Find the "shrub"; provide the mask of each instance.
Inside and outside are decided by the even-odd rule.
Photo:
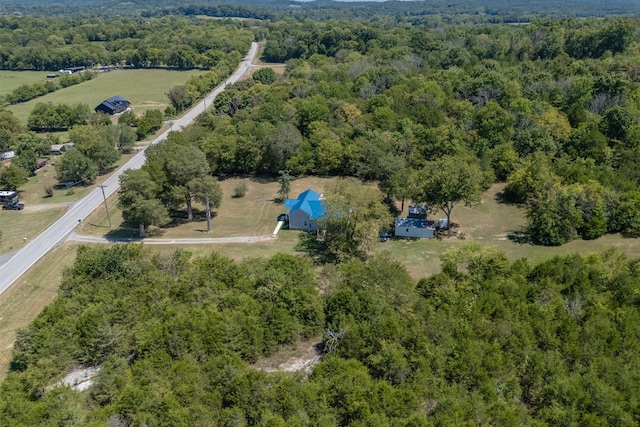
[[[234,191],[232,197],[235,198],[241,198],[245,196],[247,192],[248,189],[246,183],[242,183],[240,184],[234,188]]]

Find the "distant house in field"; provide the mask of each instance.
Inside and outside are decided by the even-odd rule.
[[[15,157],[15,152],[13,151],[8,151],[4,152],[1,152],[0,155],[0,160],[9,160]]]
[[[55,144],[51,145],[50,150],[50,154],[53,155],[59,155],[70,149],[74,148],[74,143],[70,142],[71,143],[59,144]]]
[[[410,218],[396,218],[395,221],[394,234],[396,237],[419,238],[433,238],[435,234],[435,222],[431,220]]]
[[[285,202],[285,208],[289,208],[289,229],[293,230],[314,231],[318,229],[317,220],[321,218],[325,213],[326,209],[321,199],[321,195],[310,188],[299,195],[297,199],[287,199]]]
[[[104,101],[99,105],[95,109],[96,112],[102,112],[111,115],[118,114],[124,112],[130,106],[130,102],[121,96],[114,96]]]

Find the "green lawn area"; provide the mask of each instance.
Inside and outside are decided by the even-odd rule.
[[[468,241],[476,241],[504,252],[511,260],[526,257],[534,264],[558,255],[577,253],[588,254],[616,247],[631,257],[640,257],[640,240],[623,238],[619,235],[607,235],[592,241],[577,240],[559,247],[545,247],[516,242],[508,238],[512,233],[522,230],[525,224],[524,209],[518,206],[501,203],[498,196],[504,185],[498,183],[485,193],[480,204],[472,207],[458,206],[453,211],[452,222],[461,224],[458,229],[465,239],[455,237],[417,240],[394,239],[376,245],[375,252],[389,251],[406,266],[412,276],[417,279],[438,272],[440,267],[439,255],[449,247]],[[156,237],[169,238],[186,238],[267,235],[272,233],[278,214],[285,212],[283,206],[272,202],[277,195],[278,185],[276,181],[258,181],[250,179],[233,178],[221,181],[224,194],[221,206],[212,220],[212,234],[205,233],[206,225],[203,215],[191,223],[181,223],[161,230]],[[217,244],[192,246],[188,250],[200,255],[216,249],[235,259],[260,256],[269,256],[278,252],[296,253],[299,231],[281,230],[276,241],[251,244]],[[93,235],[104,235],[109,231],[105,210],[101,205],[85,222],[82,232]],[[322,194],[325,190],[325,186],[336,178],[305,177],[292,182],[291,198],[311,187]],[[137,228],[121,228],[123,221],[114,195],[109,201],[109,208],[114,229],[110,235],[131,237],[136,235]],[[232,198],[233,189],[242,182],[247,183],[248,191],[244,198]],[[173,247],[156,247],[163,252],[171,251]],[[442,218],[443,214],[434,214],[432,218]]]
[[[11,92],[18,87],[25,84],[30,84],[38,82],[46,82],[46,77],[49,72],[43,71],[12,71],[0,70],[0,97]]]
[[[109,97],[116,95],[121,95],[130,101],[132,107],[138,113],[150,109],[165,109],[169,102],[166,93],[172,87],[185,83],[189,77],[201,74],[201,70],[178,71],[172,70],[151,69],[149,70],[117,70],[105,73],[99,73],[95,79],[71,86],[29,101],[7,107],[21,122],[26,123],[29,114],[37,102],[60,104],[67,104],[84,103],[93,108]],[[14,80],[23,80],[15,86],[26,83],[32,72],[11,72]],[[23,79],[17,77],[21,73],[27,73],[30,75]],[[3,80],[0,80],[0,87],[5,91]],[[42,73],[42,81],[47,73]],[[0,76],[6,72],[1,72]]]
[[[220,182],[223,192],[223,198],[220,208],[214,211],[214,215],[212,219],[212,233],[206,233],[206,224],[203,205],[193,204],[196,210],[197,218],[192,222],[179,223],[162,229],[157,237],[168,238],[183,238],[249,236],[270,235],[277,224],[277,215],[286,212],[282,204],[274,203],[279,186],[276,180],[259,181],[249,178],[230,178]],[[108,221],[104,207],[100,206],[96,211],[85,220],[83,232],[87,234],[101,236],[108,232]],[[110,235],[126,236],[137,236],[137,228],[125,228],[120,211],[117,206],[117,196],[113,195],[108,202],[109,210],[114,230],[123,227],[121,231],[112,231]],[[305,177],[292,182],[291,197],[296,197],[301,192],[311,187],[322,194],[327,183],[336,178]],[[245,198],[232,198],[233,190],[243,182],[248,188]]]
[[[32,239],[38,235],[48,227],[48,226],[64,214],[65,208],[55,208],[46,210],[32,211],[25,210],[20,211],[8,210],[0,210],[0,254],[14,251],[20,249],[24,243],[23,237],[27,237],[28,240]]]

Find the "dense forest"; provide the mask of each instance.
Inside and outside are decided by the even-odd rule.
[[[365,262],[355,259],[323,269],[319,279],[308,260],[288,255],[234,262],[217,253],[195,259],[182,250],[162,258],[141,245],[119,245],[108,248],[80,248],[74,265],[66,272],[57,297],[16,340],[11,372],[0,388],[0,425],[17,425],[209,425],[306,426],[555,425],[636,425],[640,419],[638,402],[640,362],[639,264],[614,251],[588,257],[570,256],[531,266],[524,260],[510,262],[501,254],[472,243],[452,248],[442,256],[442,272],[417,282],[411,280],[402,266],[384,254]],[[309,374],[266,373],[250,365],[284,346],[299,346],[312,337],[322,337],[323,360]],[[55,385],[64,373],[77,366],[100,366],[93,384],[86,393]]]
[[[0,52],[0,69],[23,70],[49,70],[53,71],[72,66],[117,65],[128,65],[136,67],[171,67],[181,69],[201,68],[206,69],[223,65],[232,70],[239,59],[233,53],[245,55],[255,35],[240,23],[181,18],[123,18],[111,19],[97,18],[89,19],[71,18],[57,19],[29,17],[0,17],[0,38],[3,48]]]

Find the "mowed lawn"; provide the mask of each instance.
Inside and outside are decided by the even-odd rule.
[[[503,252],[512,260],[527,258],[534,264],[558,255],[577,253],[587,254],[603,251],[614,246],[632,258],[640,257],[640,241],[616,235],[607,235],[592,241],[577,240],[559,247],[546,247],[517,242],[510,238],[514,232],[522,231],[526,225],[525,210],[521,207],[500,202],[498,196],[504,184],[496,184],[483,195],[481,204],[470,207],[459,205],[453,211],[452,222],[459,224],[460,237],[447,237],[440,240],[436,239],[411,240],[407,239],[393,239],[376,245],[375,252],[388,251],[406,266],[412,276],[417,279],[437,272],[440,268],[439,254],[452,246],[461,244],[467,241],[475,241]],[[234,178],[221,181],[224,194],[223,200],[212,221],[212,233],[206,233],[206,222],[200,206],[196,220],[192,222],[179,222],[170,227],[160,230],[157,237],[172,238],[223,237],[270,235],[275,227],[277,216],[286,211],[282,205],[274,203],[279,186],[276,180],[259,181],[248,178]],[[296,253],[299,231],[281,230],[276,241],[251,244],[224,244],[200,245],[189,250],[200,255],[216,249],[235,259],[257,256],[268,256],[279,252]],[[102,236],[109,232],[105,209],[101,206],[85,222],[82,233]],[[337,178],[306,177],[292,182],[291,198],[308,188],[312,188],[320,193],[325,192],[326,185]],[[117,204],[117,196],[108,201],[114,230],[124,226]],[[233,188],[244,182],[249,190],[244,198],[232,198]],[[111,231],[112,236],[136,236],[137,228],[123,228],[118,231]],[[430,218],[443,218],[443,213],[435,213]],[[158,249],[166,253],[168,248]]]
[[[40,82],[44,83],[47,79],[46,77],[49,72],[43,71],[12,71],[0,70],[0,96],[6,95],[14,90],[18,87],[25,84],[30,84]]]
[[[40,102],[58,104],[70,104],[83,103],[88,105],[92,109],[106,99],[115,95],[121,95],[130,101],[133,109],[138,113],[150,109],[164,109],[170,104],[166,94],[172,87],[185,83],[189,77],[201,74],[201,70],[180,71],[155,69],[145,70],[116,70],[105,73],[98,73],[95,79],[65,88],[27,102],[6,107],[22,122],[26,124],[29,114],[35,105]],[[19,78],[19,73],[25,73],[24,82],[15,85],[16,87],[33,78],[33,72],[11,72],[17,75],[12,81],[13,85]],[[45,81],[46,72],[40,81]]]
[[[62,207],[35,211],[0,210],[0,254],[17,251],[27,242],[27,243],[44,231],[47,227],[63,215],[66,209]]]
[[[212,210],[212,233],[206,233],[206,219],[204,215],[204,206],[194,203],[195,221],[186,222],[186,209],[174,223],[158,232],[156,237],[169,238],[227,237],[271,235],[276,225],[278,215],[286,212],[283,205],[274,201],[278,196],[279,184],[276,179],[231,178],[220,181],[223,193],[221,205],[218,209]],[[131,237],[137,235],[137,227],[129,227],[123,222],[120,210],[117,205],[117,196],[112,196],[108,202],[112,225],[111,235]],[[95,212],[86,219],[82,232],[86,234],[102,236],[109,232],[107,215],[104,206],[100,206]],[[336,178],[305,177],[292,182],[290,197],[296,197],[301,192],[309,188],[323,193],[327,184]],[[244,183],[247,187],[246,195],[241,198],[233,198],[234,189]]]

